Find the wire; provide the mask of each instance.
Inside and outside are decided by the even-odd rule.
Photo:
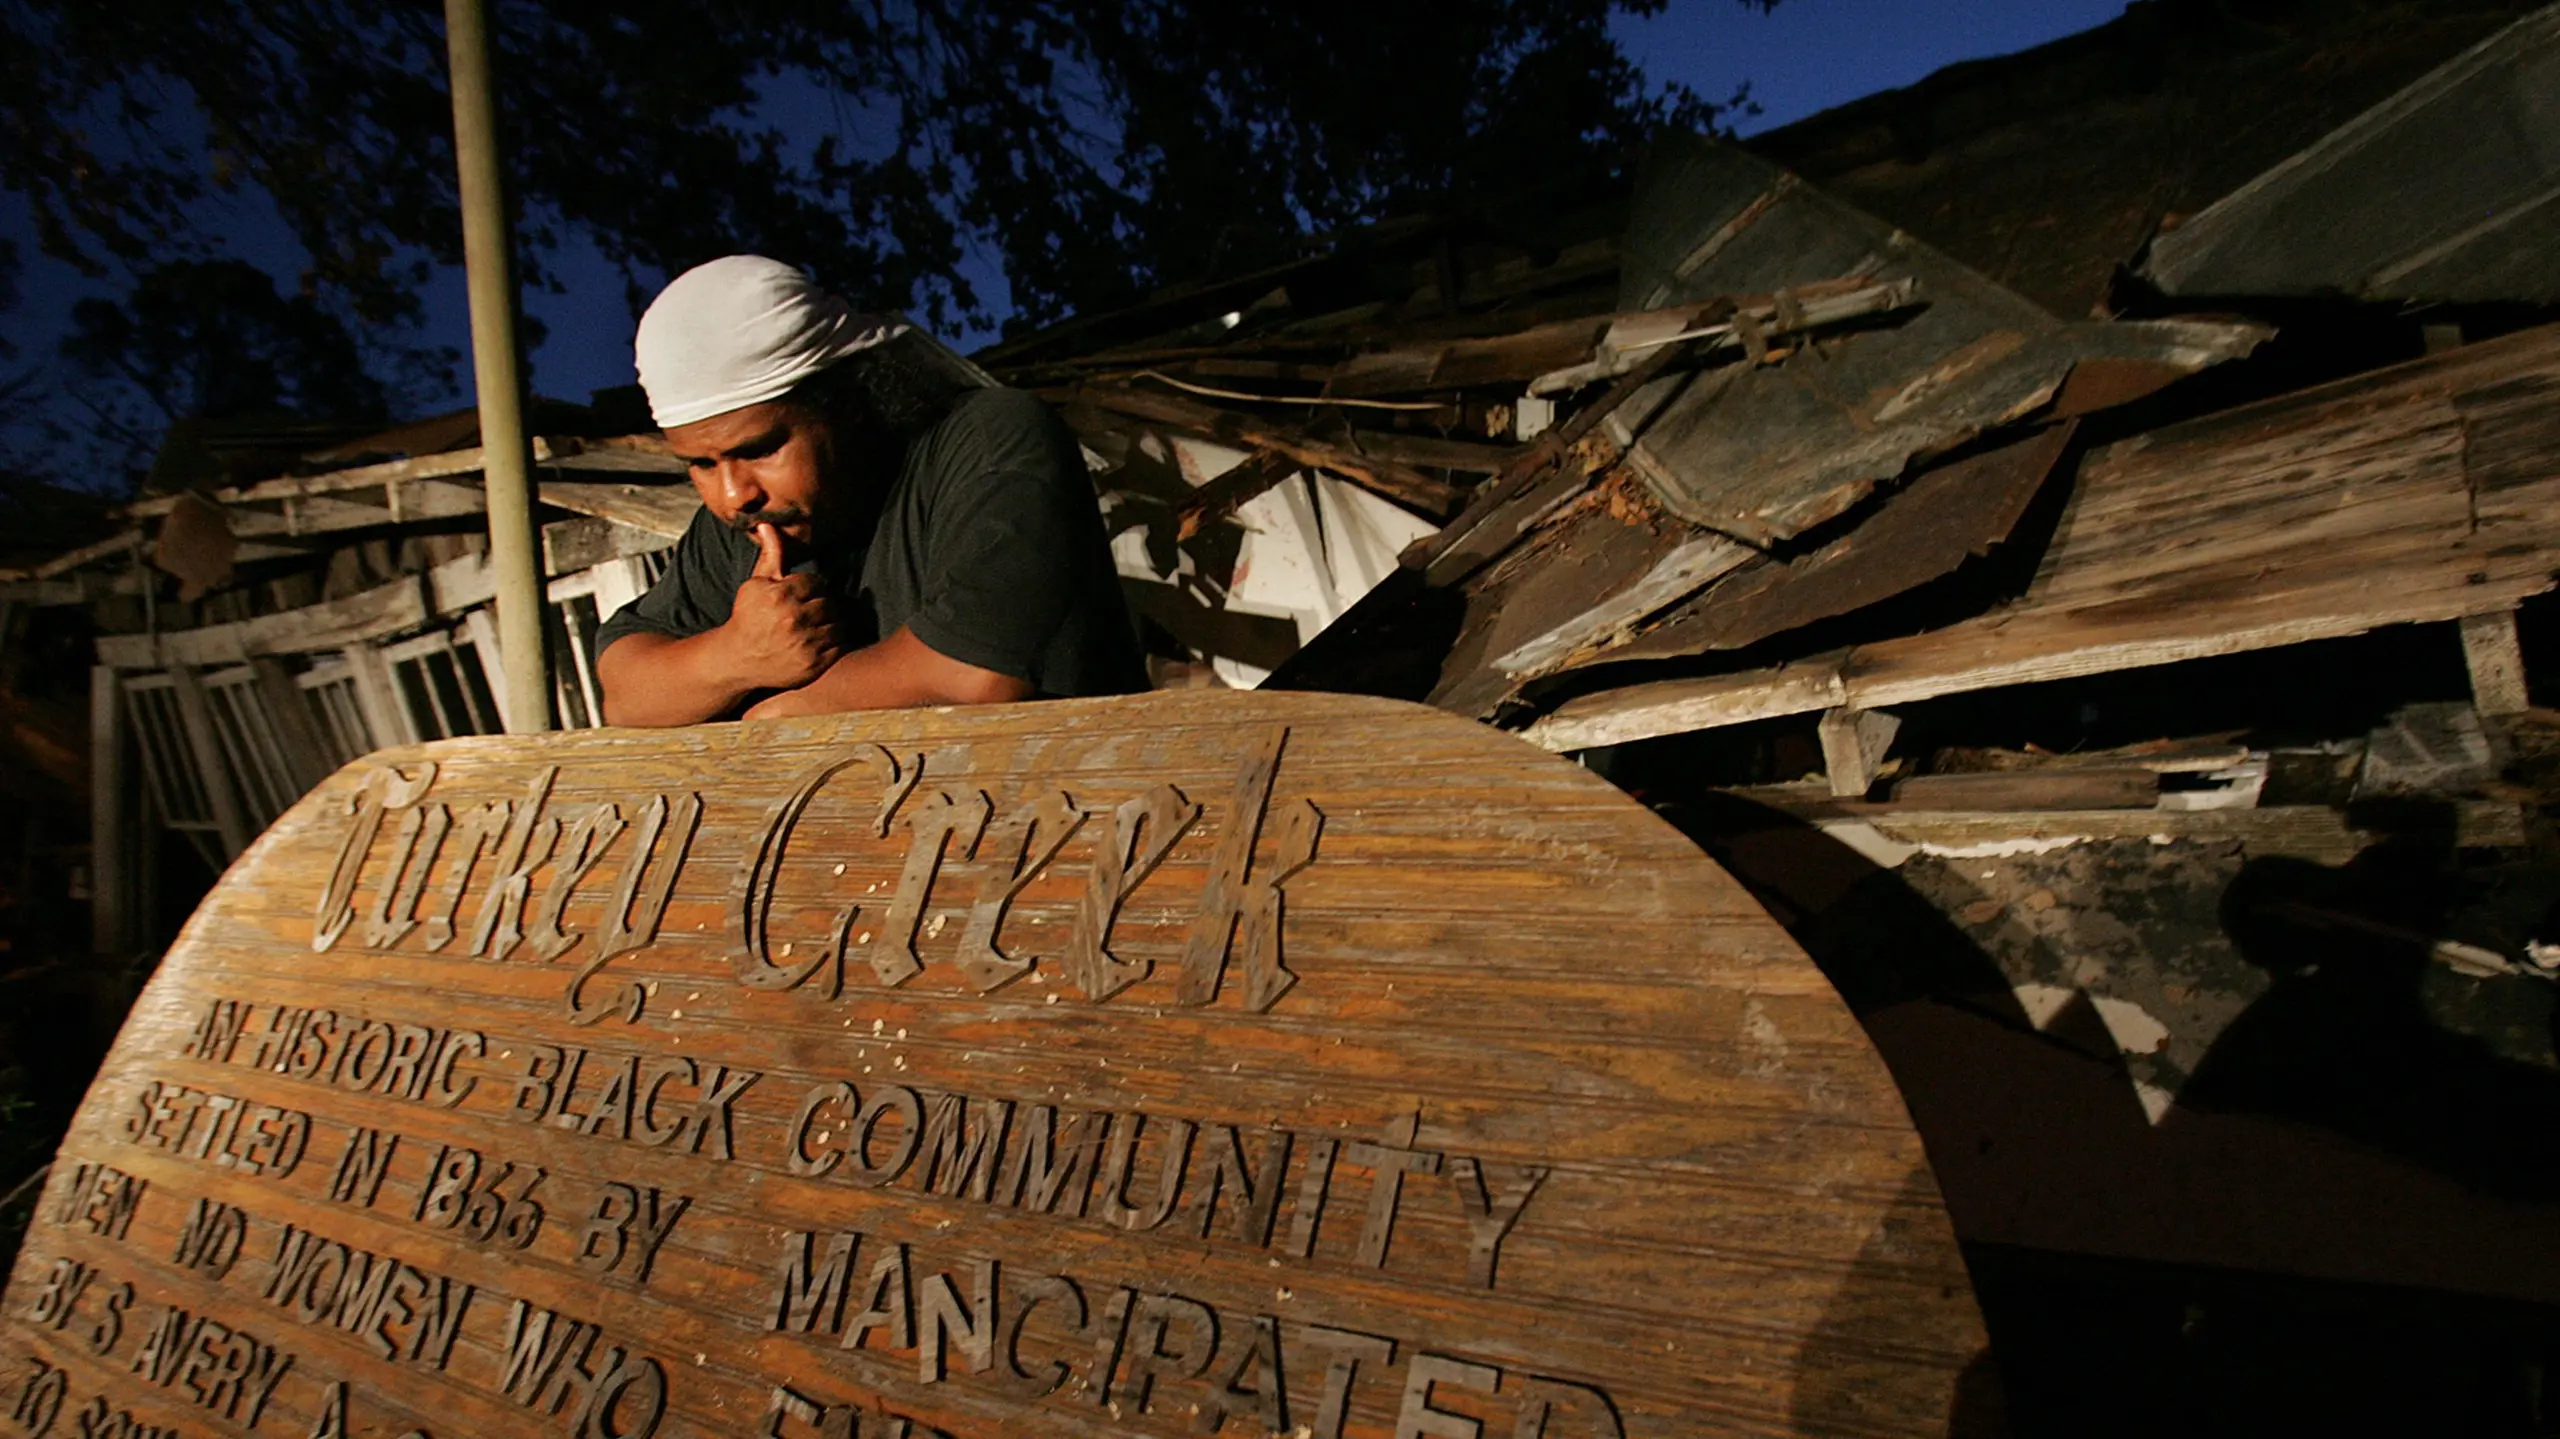
[[[1398,411],[1437,411],[1449,409],[1444,402],[1403,402],[1320,396],[1283,396],[1223,389],[1184,381],[1154,370],[1138,371],[1138,378],[1152,379],[1181,390],[1209,397],[1252,402],[1352,407]]]

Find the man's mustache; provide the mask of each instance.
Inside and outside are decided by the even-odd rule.
[[[740,513],[726,521],[730,528],[743,535],[751,536],[756,527],[767,525],[782,529],[809,523],[811,518],[810,511],[797,505],[767,506],[755,511]]]

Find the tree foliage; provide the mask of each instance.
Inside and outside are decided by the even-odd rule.
[[[692,261],[743,248],[799,259],[862,300],[946,323],[984,318],[1000,305],[1031,320],[1122,302],[1157,285],[1292,254],[1308,237],[1403,206],[1604,164],[1653,125],[1700,120],[1712,109],[1680,89],[1650,91],[1607,33],[1612,12],[1658,10],[1665,0],[1446,0],[1426,6],[1325,0],[500,0],[501,97],[530,278],[573,236],[590,241],[639,288]],[[440,5],[426,0],[0,0],[0,184],[28,199],[46,250],[102,272],[221,252],[193,217],[228,191],[269,199],[307,255],[311,291],[364,325],[414,319],[430,267],[459,259]],[[992,296],[979,283],[992,269],[1010,292]]]

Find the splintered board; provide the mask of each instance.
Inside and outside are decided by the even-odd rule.
[[[1856,1023],[1812,964],[1733,881],[1639,804],[1563,760],[1434,710],[1345,696],[1188,694],[693,728],[459,740],[374,754],[333,776],[247,851],[194,916],[136,1008],[62,1148],[7,1293],[0,1407],[19,1433],[514,1436],[1286,1435],[1562,1439],[1737,1433],[1941,1434],[1983,1335],[1940,1197],[1901,1101]]]

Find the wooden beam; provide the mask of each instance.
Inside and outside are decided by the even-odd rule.
[[[573,513],[602,519],[670,539],[681,538],[701,506],[699,496],[690,484],[645,484],[641,483],[546,480],[540,487],[542,502]]]
[[[481,473],[484,453],[476,447],[299,477],[285,477],[209,492],[204,497],[225,505],[273,501],[382,487],[399,482]],[[571,437],[537,438],[533,441],[534,463],[562,468],[681,474],[683,467],[655,436],[633,436],[587,441]],[[174,495],[139,500],[126,507],[125,514],[137,517],[165,514],[179,502]]]
[[[1194,538],[1201,530],[1231,514],[1297,472],[1297,461],[1275,451],[1261,451],[1206,482],[1173,512],[1179,541]]]
[[[1816,728],[1825,759],[1828,784],[1833,795],[1844,798],[1863,797],[1873,786],[1878,770],[1901,724],[1900,719],[1887,713],[1840,708],[1824,712]]]
[[[102,958],[119,959],[134,949],[129,920],[134,911],[131,857],[132,831],[127,822],[126,723],[120,683],[113,668],[94,664],[90,683],[90,849],[91,951]]]
[[[373,641],[362,641],[347,646],[340,652],[350,669],[358,702],[375,748],[418,743],[421,738],[411,721],[387,662]]]
[[[1306,466],[1332,473],[1395,502],[1434,517],[1448,514],[1465,497],[1465,491],[1397,462],[1364,455],[1281,428],[1257,417],[1180,398],[1114,386],[1086,385],[1054,396],[1062,401],[1094,407],[1244,449],[1276,451]]]
[[[306,792],[321,783],[335,768],[319,733],[309,700],[285,666],[277,658],[262,656],[249,661],[259,689],[274,720],[278,744],[299,789]]]
[[[226,860],[236,859],[254,836],[243,802],[233,781],[230,764],[211,713],[211,705],[193,666],[181,663],[168,666],[178,709],[199,782],[207,798]]]
[[[260,655],[278,655],[338,649],[360,640],[381,638],[423,625],[433,616],[426,605],[424,578],[412,576],[340,600],[230,623],[151,635],[108,635],[96,639],[98,660],[117,668],[133,670],[243,662]]]
[[[2482,716],[2519,714],[2530,707],[2526,672],[2518,636],[2515,610],[2509,609],[2483,614],[2463,616],[2458,625],[2476,708]]]

